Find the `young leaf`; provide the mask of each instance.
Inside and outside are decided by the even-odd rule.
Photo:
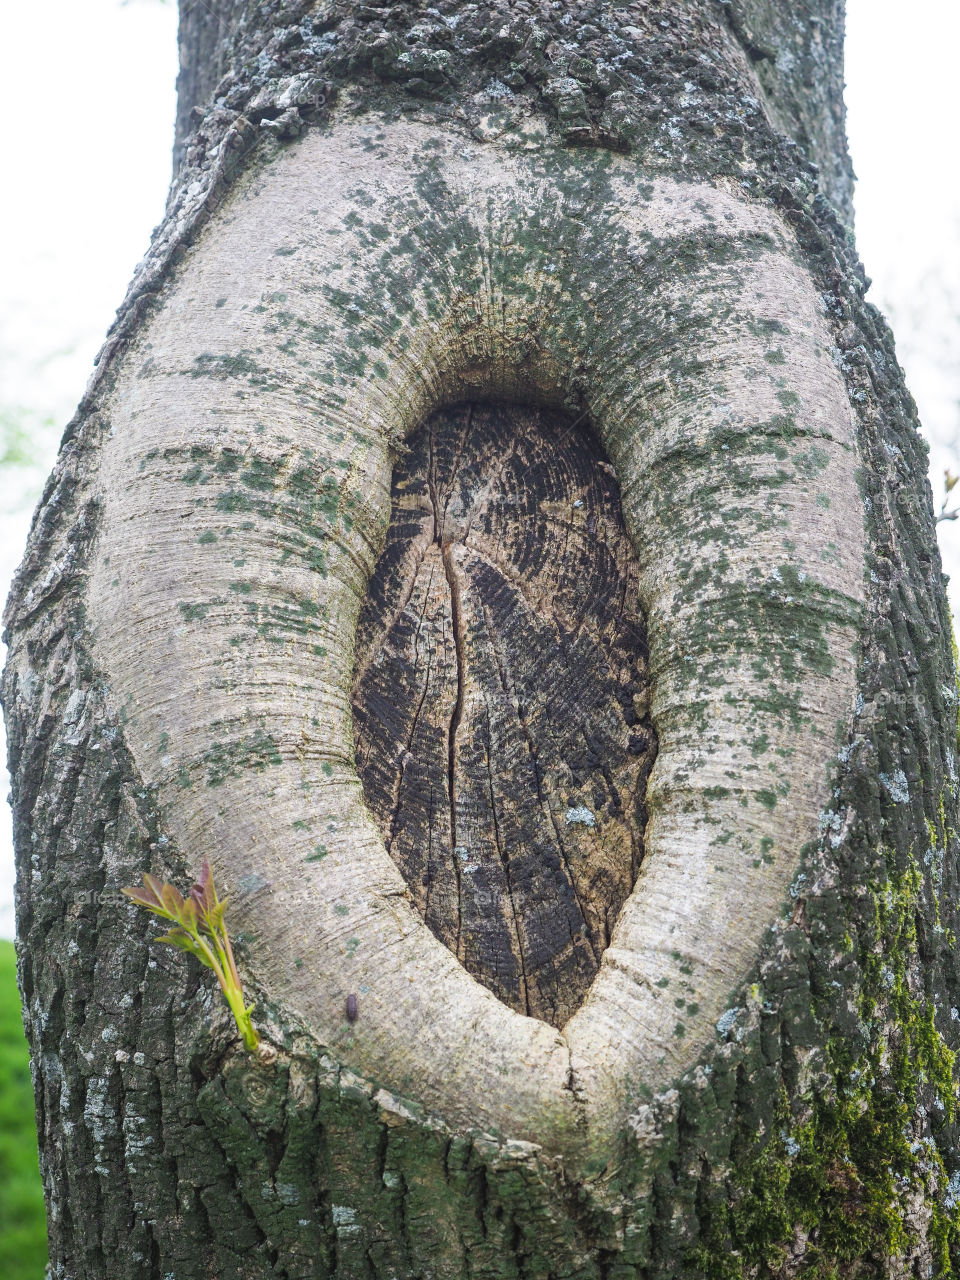
[[[202,863],[200,874],[197,880],[191,889],[190,896],[204,914],[209,915],[218,903],[212,875],[208,862],[205,858]]]
[[[123,888],[122,892],[150,910],[162,915],[168,915],[167,910],[163,903],[162,896],[163,886],[151,875],[143,873],[144,888]]]
[[[177,931],[172,931],[168,933],[157,937],[156,941],[163,942],[188,952],[202,959],[202,954],[198,949],[195,942],[188,934]]]
[[[164,906],[173,919],[179,919],[181,914],[184,903],[183,897],[179,891],[174,886],[164,883],[161,889],[161,897]]]

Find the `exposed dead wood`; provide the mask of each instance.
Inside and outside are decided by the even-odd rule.
[[[479,980],[512,1008],[559,1026],[575,1011],[592,981],[618,911],[632,888],[642,855],[645,786],[656,744],[647,715],[646,641],[633,563],[612,471],[590,431],[546,410],[484,405],[463,406],[437,414],[420,431],[393,476],[391,525],[360,621],[354,702],[358,765],[366,799],[429,927]]]

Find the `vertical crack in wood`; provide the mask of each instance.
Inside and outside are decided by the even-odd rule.
[[[458,917],[455,954],[460,958],[462,953],[462,931],[463,895],[458,838],[456,771],[457,757],[457,735],[463,712],[465,685],[465,653],[461,590],[450,543],[441,544],[441,552],[451,600],[451,624],[456,660],[456,697],[448,728],[447,743],[448,790],[450,809],[450,835],[454,869],[457,883]]]
[[[388,836],[385,841],[387,852],[391,850],[396,833],[396,829],[401,807],[401,798],[408,759],[414,743],[418,726],[430,685],[432,666],[429,655],[428,658],[420,700],[413,718],[405,749],[400,758],[394,793],[393,805]],[[421,615],[421,630],[423,621],[426,605]],[[418,639],[420,633],[418,628]]]

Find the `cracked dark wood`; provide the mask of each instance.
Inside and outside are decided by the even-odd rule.
[[[591,433],[554,413],[524,407],[461,406],[437,415],[419,432],[394,472],[391,526],[359,623],[354,702],[358,767],[368,804],[428,926],[475,976],[509,1006],[560,1027],[576,1009],[592,981],[620,907],[633,887],[642,855],[645,783],[656,750],[647,708],[646,638],[636,592],[636,577],[613,473]]]

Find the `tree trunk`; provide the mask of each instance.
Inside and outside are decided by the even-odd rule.
[[[960,1258],[957,1122],[957,688],[923,446],[887,333],[849,243],[850,173],[842,135],[841,0],[595,3],[216,3],[184,7],[176,172],[166,218],[135,278],[46,488],[7,613],[10,656],[4,680],[17,845],[20,975],[33,1060],[54,1277],[690,1277],[951,1275]],[[145,870],[183,884],[206,857],[227,892],[241,970],[269,1055],[246,1054],[214,985],[190,958],[156,945],[147,918],[118,894]]]

